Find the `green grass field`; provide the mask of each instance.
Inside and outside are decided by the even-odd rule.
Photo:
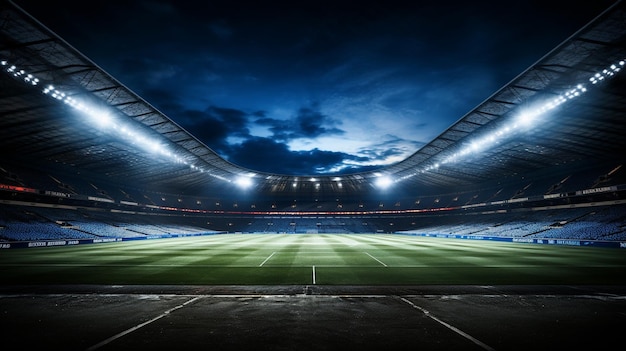
[[[224,234],[207,236],[118,242],[87,245],[0,250],[0,273],[3,285],[28,284],[131,284],[236,285],[378,285],[467,284],[480,285],[573,284],[626,285],[626,250],[610,248],[559,246],[472,240],[442,239],[413,236],[370,234]]]

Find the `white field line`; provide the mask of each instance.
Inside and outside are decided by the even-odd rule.
[[[364,252],[373,259],[375,260],[384,266],[387,267],[387,265],[378,259],[367,252]]]
[[[272,252],[272,254],[267,257],[259,266],[263,266],[276,252]]]
[[[313,264],[312,269],[312,282],[314,286],[316,283],[316,274],[315,267]]]
[[[379,264],[364,265],[366,264],[317,264],[318,267],[335,268],[359,268],[380,267],[381,264],[390,268],[466,268],[470,267],[481,268],[536,268],[546,266],[539,264],[509,264],[475,265],[453,264],[406,264],[394,265],[390,267],[373,257]],[[109,267],[115,267],[119,268],[130,267],[137,267],[137,264],[118,264],[105,262],[97,264],[63,263],[12,263],[2,265],[8,267]],[[144,264],[140,267],[155,268],[252,268],[259,267],[259,265],[243,264]],[[600,265],[585,265],[581,266],[577,265],[563,266],[564,267],[573,269],[582,268],[608,268],[623,267],[623,265],[615,264],[604,264]],[[281,265],[270,265],[276,268],[298,268],[311,267],[307,264],[279,264]]]

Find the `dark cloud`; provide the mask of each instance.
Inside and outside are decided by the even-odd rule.
[[[320,150],[316,148],[308,151],[290,151],[285,144],[277,142],[270,138],[262,138],[256,137],[247,140],[241,144],[232,146],[229,153],[229,161],[237,164],[244,165],[253,170],[265,172],[295,175],[310,175],[322,173],[326,173],[330,170],[339,167],[343,165],[345,161],[368,161],[363,157],[357,157],[345,153]],[[333,172],[338,174],[354,172],[360,170],[371,169],[371,167],[351,167],[339,172]]]
[[[193,135],[210,148],[221,155],[225,155],[229,152],[230,148],[227,142],[227,139],[231,132],[229,125],[224,123],[222,120],[204,112],[196,111],[187,111],[183,117],[186,122],[180,125],[185,129],[189,131],[191,130]]]
[[[193,110],[179,110],[177,113],[177,118],[180,122],[181,127],[189,131],[203,143],[223,157],[227,157],[231,149],[228,138],[235,137],[248,140],[251,136],[247,127],[249,114],[236,109],[217,107],[213,106],[203,111]]]
[[[273,138],[282,141],[287,142],[294,139],[303,138],[316,138],[325,135],[340,135],[345,132],[335,126],[341,123],[317,110],[317,106],[313,105],[312,107],[301,107],[291,119],[286,120],[264,117],[255,120],[256,124],[264,126],[269,126],[269,130],[273,133]]]
[[[227,125],[228,129],[232,131],[234,135],[241,136],[246,136],[250,134],[247,128],[249,114],[243,111],[233,108],[227,108],[212,106],[207,110],[207,114],[220,120]]]
[[[177,119],[184,129],[193,131],[194,136],[230,162],[252,170],[290,174],[311,174],[326,173],[330,170],[340,168],[345,161],[364,163],[372,160],[367,157],[350,155],[346,153],[320,150],[316,148],[304,151],[291,151],[284,142],[292,138],[317,137],[321,135],[342,133],[339,129],[323,127],[319,124],[335,124],[332,119],[311,108],[300,108],[293,121],[288,123],[289,128],[284,128],[285,122],[267,117],[264,111],[249,113],[237,109],[212,106],[203,111],[193,110],[185,110],[182,106],[172,103],[168,109],[175,111]],[[276,133],[269,138],[257,137],[250,134],[248,125],[252,119],[257,124],[268,126]],[[352,172],[371,169],[371,167],[352,166],[335,173]],[[168,99],[167,91],[151,91],[150,96]],[[239,138],[240,142],[234,143],[228,140],[233,137]]]
[[[370,163],[374,164],[383,162],[389,159],[393,159],[399,156],[407,155],[407,145],[413,145],[413,151],[418,149],[425,144],[423,143],[406,140],[392,135],[386,135],[381,142],[373,144],[364,149],[359,150],[359,154],[364,155],[363,158],[367,160]]]

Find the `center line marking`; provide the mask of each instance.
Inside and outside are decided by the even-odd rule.
[[[263,266],[276,252],[272,252],[272,254],[265,259],[259,266]]]
[[[387,265],[378,259],[367,252],[364,252],[373,259],[380,263],[382,265],[386,267],[387,267]]]

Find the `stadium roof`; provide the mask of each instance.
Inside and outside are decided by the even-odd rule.
[[[621,160],[626,149],[626,85],[626,75],[620,71],[626,56],[626,14],[623,2],[618,2],[469,112],[425,146],[403,161],[376,171],[337,176],[327,175],[305,175],[299,176],[265,173],[243,168],[226,161],[195,137],[106,72],[79,51],[10,1],[3,1],[0,10],[0,69],[0,150],[3,156],[30,162],[45,162],[72,167],[77,171],[109,177],[113,181],[140,184],[182,193],[192,193],[231,190],[244,178],[250,193],[266,196],[315,193],[336,196],[361,194],[376,191],[383,178],[398,190],[411,193],[426,188],[453,188],[501,179],[579,160]],[[520,116],[530,116],[533,121],[522,121]]]

